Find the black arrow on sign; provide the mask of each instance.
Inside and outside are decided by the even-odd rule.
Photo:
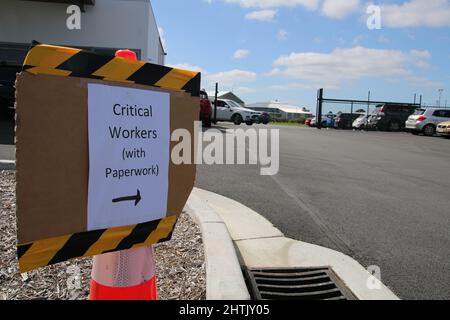
[[[112,202],[115,203],[127,201],[135,201],[135,206],[137,206],[137,205],[141,200],[142,199],[141,196],[139,189],[137,189],[137,194],[133,196],[122,197],[118,198],[112,199]]]

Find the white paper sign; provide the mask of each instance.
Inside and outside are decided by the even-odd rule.
[[[88,210],[88,231],[135,224],[161,219],[166,216],[167,206],[169,153],[170,143],[170,97],[168,93],[95,84],[88,84],[89,171]]]

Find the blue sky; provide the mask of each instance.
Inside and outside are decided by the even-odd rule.
[[[370,3],[360,0],[153,0],[152,5],[168,53],[167,64],[183,68],[201,70],[203,75],[202,86],[210,91],[217,80],[221,90],[232,90],[247,103],[277,100],[315,109],[316,90],[320,87],[325,87],[325,97],[365,99],[370,89],[373,100],[412,101],[415,93],[423,95],[423,101],[428,104],[436,104],[439,96],[439,89],[444,89],[441,100],[443,106],[447,100],[450,107],[450,0],[384,0],[373,3],[380,9],[381,29],[368,29],[367,18],[378,16],[365,13]],[[342,110],[346,107],[335,106],[332,111]]]

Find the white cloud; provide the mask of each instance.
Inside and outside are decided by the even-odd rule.
[[[206,70],[198,66],[194,66],[186,63],[183,63],[179,64],[169,64],[168,66],[172,68],[182,69],[192,71],[200,72],[204,74],[208,73],[206,71]]]
[[[233,57],[235,59],[243,59],[247,57],[249,55],[250,51],[245,49],[239,49],[234,52]]]
[[[418,50],[411,50],[409,59],[411,64],[415,65],[416,67],[423,68],[429,68],[430,66],[429,62],[428,62],[431,58],[431,54],[430,52],[426,50],[422,51]]]
[[[249,20],[268,21],[272,21],[277,13],[277,11],[275,10],[261,10],[259,11],[254,11],[246,14],[245,17],[245,18]]]
[[[273,76],[281,76],[289,78],[302,80],[309,84],[335,87],[346,81],[359,80],[370,77],[382,77],[402,79],[416,83],[421,80],[409,70],[413,66],[422,68],[427,66],[431,55],[428,51],[421,51],[413,50],[409,52],[404,52],[396,50],[372,49],[358,46],[352,48],[344,49],[338,48],[330,53],[318,53],[314,52],[292,53],[289,55],[279,57],[274,63],[274,69],[266,75]]]
[[[279,30],[277,34],[277,38],[278,40],[283,41],[287,39],[288,32],[282,29],[280,30]]]
[[[218,82],[222,86],[231,86],[245,82],[251,82],[257,79],[257,74],[253,72],[235,69],[229,71],[214,73],[216,74],[210,74],[205,76],[205,79],[211,83],[214,83]]]
[[[247,8],[268,8],[287,7],[291,7],[302,6],[308,9],[313,10],[317,9],[319,0],[225,0],[225,2],[230,3],[234,3],[238,4],[242,7]]]
[[[360,0],[325,0],[322,6],[322,11],[325,15],[329,17],[338,19],[342,19],[354,13],[360,9]]]
[[[420,59],[430,59],[431,57],[431,53],[429,51],[425,50],[421,51],[422,50],[412,50],[411,49],[410,54],[413,58]]]
[[[393,27],[391,28],[414,27],[418,27],[422,26],[431,27],[450,27],[450,0],[411,0],[401,4],[396,4],[382,5],[381,10],[382,26]]]
[[[161,42],[165,51],[167,51],[167,43],[165,37],[165,32],[163,28],[162,27],[158,27],[159,34],[160,36]]]

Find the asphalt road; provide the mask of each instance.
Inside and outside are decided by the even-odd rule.
[[[450,299],[450,141],[435,137],[414,136],[404,133],[363,132],[324,130],[296,127],[268,127],[280,129],[280,170],[276,176],[260,176],[259,166],[231,165],[199,165],[196,186],[234,199],[257,211],[268,219],[288,237],[328,247],[348,254],[367,267],[373,265],[380,266],[382,281],[403,299]],[[220,124],[226,129],[234,126]]]

